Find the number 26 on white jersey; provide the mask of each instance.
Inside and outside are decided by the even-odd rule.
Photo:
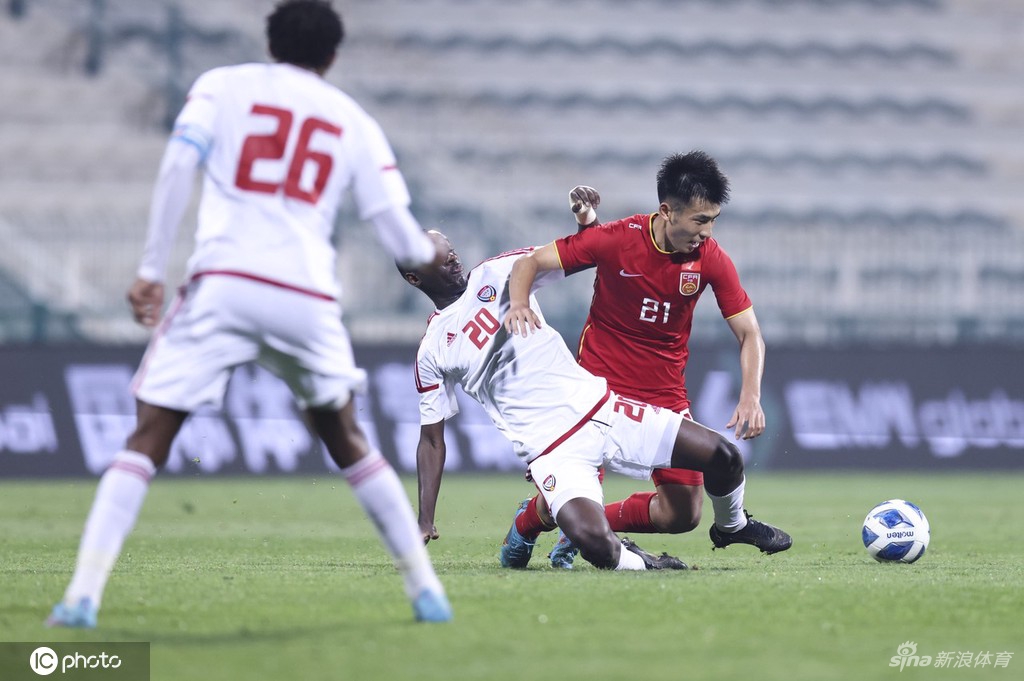
[[[342,131],[340,127],[320,118],[309,117],[296,124],[293,112],[282,108],[260,104],[254,104],[249,115],[255,117],[269,117],[277,121],[275,129],[269,134],[253,134],[244,139],[235,178],[235,185],[242,190],[271,194],[281,191],[288,197],[313,204],[317,202],[327,183],[333,167],[333,159],[330,154],[312,149],[311,145],[315,132],[340,138]],[[279,182],[253,178],[253,167],[258,160],[283,161],[293,129],[297,129],[298,139],[284,177]],[[315,165],[315,173],[311,188],[302,188],[303,171],[308,163]]]

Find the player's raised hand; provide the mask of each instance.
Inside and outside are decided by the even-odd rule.
[[[505,329],[509,334],[526,336],[534,330],[540,328],[541,324],[539,316],[527,305],[515,303],[511,303],[509,311],[505,318],[504,323]]]
[[[127,299],[131,306],[135,320],[144,326],[149,327],[155,326],[159,320],[164,300],[164,284],[137,278],[128,290]]]
[[[581,226],[591,225],[597,221],[596,208],[600,203],[600,196],[596,189],[588,186],[579,185],[573,188],[570,193],[570,208],[576,217],[577,223]]]
[[[745,400],[741,399],[730,420],[726,425],[727,430],[735,428],[735,439],[749,440],[761,435],[766,427],[766,418],[758,400]]]

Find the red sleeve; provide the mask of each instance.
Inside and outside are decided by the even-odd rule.
[[[721,312],[724,318],[728,319],[752,307],[752,302],[740,283],[738,272],[731,258],[712,238],[705,245],[714,245],[705,251],[704,255],[705,259],[704,271],[712,288]]]
[[[613,232],[613,226],[618,223],[613,222],[590,227],[580,232],[555,240],[554,244],[562,269],[569,274],[591,267],[596,266],[597,262],[603,259],[607,249],[616,249],[616,239]]]

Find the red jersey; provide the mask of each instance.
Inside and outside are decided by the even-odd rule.
[[[579,341],[578,362],[589,371],[607,379],[610,388],[624,395],[678,411],[689,407],[684,379],[694,308],[705,287],[711,285],[723,316],[728,319],[753,307],[741,284],[733,261],[714,239],[707,239],[692,254],[670,253],[661,250],[654,241],[651,214],[641,214],[593,227],[553,242],[562,266],[568,272],[596,266],[594,293],[588,317]]]

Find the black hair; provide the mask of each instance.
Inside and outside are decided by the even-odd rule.
[[[344,36],[344,30],[340,16],[327,0],[284,0],[277,4],[266,20],[266,32],[270,54],[277,61],[322,71],[329,66]]]
[[[716,161],[705,152],[697,150],[684,154],[677,154],[670,156],[664,160],[657,175],[657,190],[659,202],[675,200],[686,206],[695,200],[721,205],[729,201],[729,181],[719,168]]]

